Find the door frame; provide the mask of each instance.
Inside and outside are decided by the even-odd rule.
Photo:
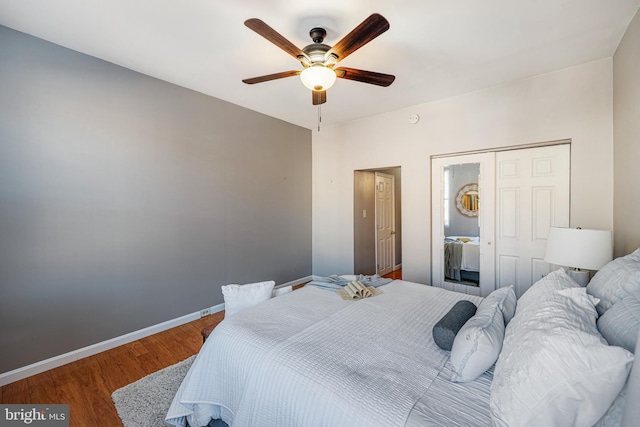
[[[485,296],[495,290],[495,245],[493,244],[495,236],[495,152],[484,152],[484,153],[431,157],[431,248],[431,281],[432,285],[464,293]],[[478,218],[480,233],[480,280],[479,287],[460,284],[446,281],[444,277],[444,202],[444,167],[448,165],[478,163],[479,167],[478,186],[480,205]],[[491,206],[491,209],[483,209],[482,206]]]
[[[389,166],[354,170],[353,219],[353,273],[371,275],[376,274],[377,268],[375,210],[375,172],[382,172],[394,176],[394,189],[395,219],[394,228],[396,233],[394,237],[394,271],[402,267],[402,247],[403,243],[402,234],[402,165]]]

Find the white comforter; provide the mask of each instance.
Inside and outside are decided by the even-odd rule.
[[[404,426],[416,420],[425,425],[424,408],[431,404],[420,400],[429,395],[440,395],[437,385],[448,387],[446,364],[449,353],[438,348],[432,340],[432,327],[460,298],[478,302],[480,298],[408,282],[396,281],[382,288],[382,295],[358,301],[344,301],[334,292],[308,287],[273,299],[225,319],[211,334],[179,389],[167,415],[167,421],[174,425],[206,426],[211,419],[221,418],[230,425],[248,427],[280,426]],[[473,421],[488,422],[488,405],[484,396],[478,400],[478,409]],[[490,378],[479,394],[488,392]],[[455,393],[465,399],[458,389]],[[453,415],[460,413],[453,407]]]

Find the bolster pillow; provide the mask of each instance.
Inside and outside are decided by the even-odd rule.
[[[443,350],[451,351],[452,346],[457,333],[468,320],[475,315],[477,308],[472,302],[465,300],[461,300],[456,303],[434,326],[432,332],[435,343]]]

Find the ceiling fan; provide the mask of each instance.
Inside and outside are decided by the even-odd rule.
[[[352,80],[387,87],[395,80],[395,76],[386,74],[345,67],[334,68],[337,63],[389,29],[389,23],[382,15],[375,13],[367,18],[359,25],[332,47],[322,43],[326,35],[326,30],[318,27],[311,29],[310,33],[313,43],[300,49],[260,19],[254,18],[245,21],[246,26],[301,62],[304,70],[292,70],[242,80],[244,83],[251,84],[300,75],[303,84],[312,91],[312,105],[319,105],[326,102],[326,90],[332,86],[337,78]]]

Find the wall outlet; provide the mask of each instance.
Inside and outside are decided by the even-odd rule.
[[[201,318],[207,316],[211,314],[210,309],[211,308],[207,308],[200,311],[200,316]]]

